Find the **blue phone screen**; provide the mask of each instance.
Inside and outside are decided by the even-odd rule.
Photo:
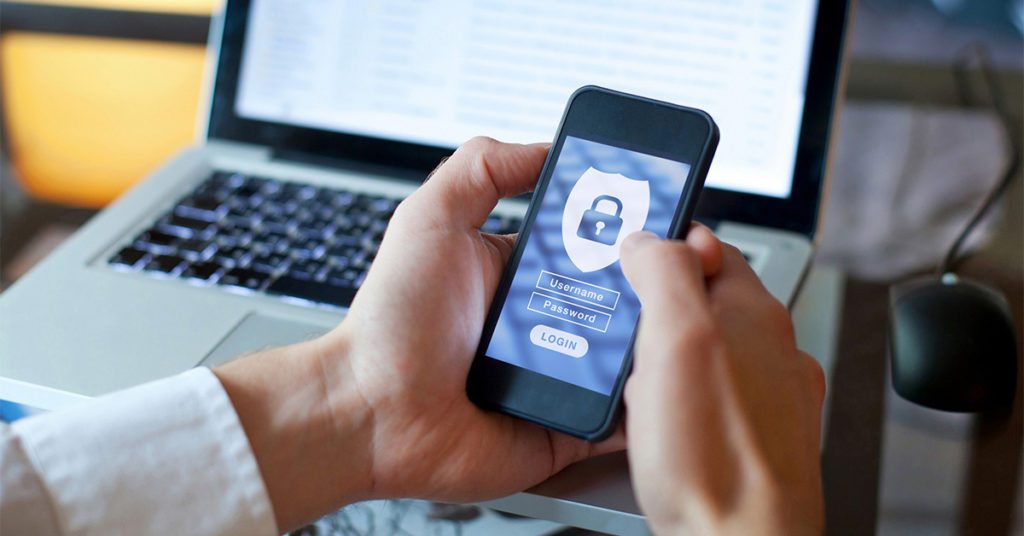
[[[574,137],[566,136],[512,282],[485,355],[605,395],[610,395],[638,322],[640,304],[621,271],[619,264],[619,247],[627,235],[644,229],[665,237],[669,231],[690,170],[689,164]]]

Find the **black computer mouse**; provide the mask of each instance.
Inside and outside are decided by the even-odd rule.
[[[959,279],[952,273],[940,277],[928,277],[893,287],[890,291],[890,352],[893,385],[898,394],[909,401],[934,409],[958,412],[978,412],[1009,406],[1013,401],[1016,389],[1018,360],[1015,330],[1007,301],[999,292],[978,283]]]

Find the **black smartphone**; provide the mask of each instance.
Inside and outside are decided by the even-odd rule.
[[[627,235],[644,229],[665,237],[682,237],[686,233],[719,139],[718,127],[706,112],[588,85],[572,94],[535,190],[512,257],[495,295],[467,382],[468,396],[479,406],[516,416],[592,442],[607,437],[614,429],[626,377],[630,369],[633,340],[641,306],[619,267],[619,247]]]

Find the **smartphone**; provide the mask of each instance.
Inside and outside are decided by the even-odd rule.
[[[467,395],[479,406],[513,415],[552,429],[592,441],[603,439],[614,431],[624,384],[630,370],[632,348],[641,306],[618,265],[620,244],[631,233],[645,229],[664,237],[684,237],[720,137],[713,118],[703,111],[587,85],[572,94],[536,187],[515,248],[491,306],[467,383]]]

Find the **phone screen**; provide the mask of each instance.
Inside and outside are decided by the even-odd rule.
[[[521,254],[520,260],[486,351],[486,356],[605,395],[612,393],[639,319],[640,305],[619,266],[619,248],[627,235],[644,229],[664,237],[669,233],[690,172],[690,164],[638,151],[567,135],[554,159],[554,166]]]

